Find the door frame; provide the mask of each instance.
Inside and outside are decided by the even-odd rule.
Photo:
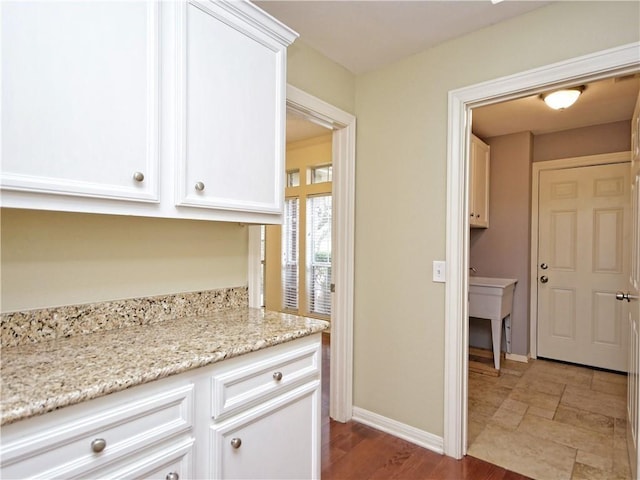
[[[552,88],[594,81],[617,75],[629,74],[640,70],[640,41],[629,44],[552,64],[500,78],[450,91],[448,95],[447,180],[446,253],[445,316],[444,415],[444,454],[459,459],[466,454],[467,432],[467,416],[468,322],[462,320],[468,318],[469,225],[468,216],[469,168],[468,158],[471,129],[471,109],[478,107],[539,93]]]
[[[537,357],[538,295],[537,283],[538,261],[538,244],[539,224],[538,220],[539,206],[539,173],[544,171],[622,163],[630,163],[631,152],[627,151],[561,159],[533,162],[532,169],[532,180],[531,227],[530,276],[530,357],[534,359]]]
[[[329,416],[335,420],[345,422],[352,418],[353,402],[353,321],[354,303],[355,173],[356,117],[291,85],[287,85],[287,111],[292,111],[308,120],[333,131],[332,146],[333,184],[332,189],[333,215],[333,231],[340,235],[333,235],[334,242],[332,256],[332,281],[335,285],[335,292],[332,300],[330,365],[330,401]],[[260,238],[259,227],[249,227],[248,265],[249,307],[260,307],[257,293],[260,287]]]

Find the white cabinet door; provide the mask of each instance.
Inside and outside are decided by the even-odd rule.
[[[154,202],[158,200],[159,108],[158,3],[137,0],[124,2],[1,2],[2,85],[1,186],[7,190],[73,195]]]
[[[471,141],[470,168],[470,190],[469,194],[470,204],[470,226],[476,228],[487,228],[489,219],[489,180],[490,158],[490,147],[472,134]]]
[[[283,206],[284,154],[285,74],[286,46],[256,23],[240,20],[233,10],[244,6],[240,3],[192,1],[182,7],[182,44],[179,49],[183,56],[181,81],[182,111],[178,115],[182,120],[179,142],[177,205],[251,212],[280,214]]]
[[[213,427],[211,431],[212,440],[211,477],[218,479],[307,479],[320,477],[320,381],[316,380]]]

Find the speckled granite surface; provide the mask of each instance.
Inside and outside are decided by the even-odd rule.
[[[0,314],[1,339],[0,343],[1,347],[30,344],[36,342],[68,337],[138,325],[153,324],[176,318],[207,315],[213,312],[229,308],[234,308],[248,305],[248,287],[234,287],[205,291],[184,293],[111,301],[80,305],[75,305]]]
[[[1,355],[0,377],[2,381],[0,396],[1,415],[0,426],[158,379],[319,332],[329,327],[327,322],[297,316],[242,307],[219,311],[206,316],[198,316],[165,321],[161,324],[146,324],[22,345],[2,348]]]

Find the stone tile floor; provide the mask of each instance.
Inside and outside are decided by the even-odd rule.
[[[501,361],[502,370],[499,378],[469,372],[468,421],[468,454],[532,478],[544,480],[572,480],[631,479],[626,446],[626,375],[599,371],[588,368],[538,359],[527,364],[506,360]]]

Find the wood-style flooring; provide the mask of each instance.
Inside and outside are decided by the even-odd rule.
[[[330,420],[328,415],[329,399],[329,335],[323,334],[322,438],[322,480],[343,479],[365,480],[369,479],[462,480],[468,479],[479,480],[526,480],[526,477],[478,459],[468,456],[461,460],[456,460],[433,452],[388,434],[355,422],[341,423]]]

